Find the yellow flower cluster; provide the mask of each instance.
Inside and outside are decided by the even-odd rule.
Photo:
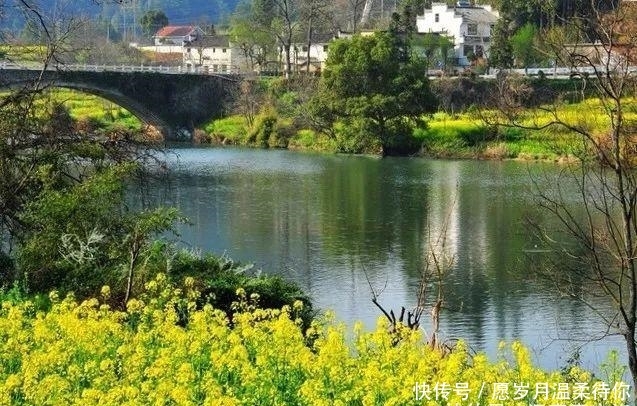
[[[514,405],[535,403],[530,394],[539,385],[550,389],[550,397],[561,384],[595,385],[589,373],[575,368],[567,374],[545,372],[533,366],[527,349],[518,343],[512,344],[498,362],[491,362],[482,354],[472,355],[462,342],[447,356],[425,345],[419,333],[407,329],[391,332],[381,319],[375,332],[365,332],[358,326],[349,334],[343,326],[316,322],[304,333],[296,316],[304,304],[299,302],[279,310],[266,310],[253,306],[258,297],[247,298],[244,291],[237,292],[241,302],[231,324],[223,313],[208,306],[196,311],[192,279],[187,280],[182,289],[174,289],[161,277],[149,282],[147,296],[129,302],[125,312],[115,311],[93,299],[77,304],[71,297],[61,300],[55,297],[50,311],[36,314],[31,303],[3,303],[0,310],[0,405],[354,405],[438,405],[499,404]],[[515,384],[530,388],[529,396],[521,397]],[[622,404],[621,400],[609,391],[608,404]],[[590,392],[589,397],[575,403],[594,405],[596,401]],[[109,289],[104,288],[101,297],[108,297]],[[183,323],[183,309],[187,310],[187,322]]]

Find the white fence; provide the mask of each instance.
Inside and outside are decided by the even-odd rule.
[[[138,65],[112,65],[80,64],[59,64],[46,66],[48,70],[76,71],[103,72],[155,72],[167,74],[187,74],[216,76],[227,78],[238,74],[212,72],[204,67],[162,66]],[[508,69],[507,72],[530,76],[539,76],[541,71],[547,78],[567,78],[574,75],[581,75],[585,74],[592,75],[605,72],[607,68],[603,66],[594,67],[590,66],[588,67],[575,67],[571,68],[563,67],[557,67],[518,69]],[[27,70],[42,70],[44,65],[38,64],[20,65],[2,60],[0,63],[0,69]],[[485,78],[494,78],[500,70],[491,68],[488,73],[479,76]],[[630,66],[625,68],[627,73],[633,74],[637,73],[637,66]],[[432,78],[439,77],[438,71],[430,70],[428,75]],[[623,73],[623,69],[619,69],[620,73]]]
[[[132,65],[107,65],[85,64],[57,64],[46,66],[47,70],[76,71],[99,72],[154,72],[168,74],[189,74],[215,76],[226,77],[231,75],[230,73],[226,74],[222,74],[217,72],[211,72],[202,67],[198,67],[168,66]],[[42,70],[45,65],[37,64],[20,65],[10,62],[4,61],[0,63],[0,69],[25,70]]]

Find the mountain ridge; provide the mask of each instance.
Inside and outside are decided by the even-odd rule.
[[[134,25],[138,31],[142,30],[139,24],[144,13],[150,10],[162,10],[167,16],[171,25],[204,25],[224,23],[235,10],[240,0],[128,0],[120,4],[114,1],[102,1],[100,5],[90,0],[35,0],[29,3],[47,17],[45,20],[56,20],[63,16],[80,15],[93,17],[95,20],[108,21],[115,31],[124,31],[131,30]],[[20,7],[8,5],[4,7],[3,14],[0,23],[3,29],[18,34],[25,26],[25,21]]]

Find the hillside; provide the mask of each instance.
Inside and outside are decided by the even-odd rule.
[[[132,26],[140,21],[145,12],[152,9],[163,10],[168,17],[171,24],[218,24],[224,22],[237,6],[239,0],[127,0],[123,2],[103,0],[102,1],[86,0],[35,0],[30,2],[43,12],[50,20],[57,20],[62,15],[81,15],[94,17],[103,21],[109,21],[113,30],[117,32],[132,31]],[[24,29],[24,19],[18,8],[11,6],[12,2],[7,2],[1,11],[0,28],[16,35]]]
[[[120,14],[123,17],[132,18],[134,9],[136,8],[138,19],[146,10],[159,9],[164,11],[172,24],[186,24],[199,22],[201,21],[206,22],[219,23],[225,19],[233,12],[239,0],[130,0],[128,6],[124,7],[119,5],[103,7],[103,12],[108,16]],[[89,4],[91,0],[82,0]]]

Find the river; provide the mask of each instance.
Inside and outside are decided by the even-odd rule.
[[[433,160],[418,158],[384,158],[315,154],[228,148],[180,148],[170,150],[166,158],[171,176],[150,188],[153,195],[164,203],[178,207],[194,224],[180,226],[180,243],[193,249],[227,255],[238,261],[255,263],[255,267],[293,280],[311,295],[317,308],[333,310],[337,319],[351,326],[357,320],[372,329],[381,313],[371,302],[371,285],[379,294],[379,303],[397,312],[401,306],[412,307],[416,304],[419,276],[426,260],[428,236],[436,237],[447,224],[446,254],[454,261],[445,283],[445,307],[441,314],[441,335],[446,339],[463,338],[473,349],[484,351],[495,358],[499,341],[519,339],[532,349],[536,361],[544,368],[561,368],[581,341],[603,332],[603,325],[587,307],[572,299],[558,298],[547,282],[536,278],[531,265],[544,253],[523,219],[528,217],[547,220],[537,208],[532,180],[545,173],[556,173],[560,168],[553,164],[482,161]],[[612,347],[623,353],[623,343],[618,337],[586,344],[580,353],[583,366],[596,370]]]

